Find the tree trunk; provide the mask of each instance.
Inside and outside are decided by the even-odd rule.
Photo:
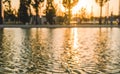
[[[2,13],[2,0],[0,0],[0,24],[3,24],[3,20]]]
[[[68,23],[70,26],[71,14],[71,7],[70,3],[71,5],[71,0],[69,0],[69,6],[68,11],[69,9],[68,13],[69,19],[68,18]]]
[[[38,7],[36,7],[36,20],[35,24],[38,25],[39,23],[38,19],[39,15]]]
[[[99,23],[101,26],[102,22],[102,6],[100,6],[100,16]]]

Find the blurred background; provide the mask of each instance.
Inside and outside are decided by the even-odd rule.
[[[0,23],[11,24],[43,24],[41,25],[50,24],[70,24],[74,23],[77,24],[92,24],[90,23],[95,24],[119,24],[120,6],[120,0],[0,0]]]

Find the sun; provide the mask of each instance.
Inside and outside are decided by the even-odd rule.
[[[88,13],[92,12],[91,11],[92,4],[93,6],[94,4],[93,0],[78,0],[78,3],[71,9],[72,11],[73,16],[74,14],[79,13],[79,11],[82,9],[80,8],[85,8]],[[62,5],[62,0],[60,0],[60,2],[61,4],[57,3],[62,6],[59,6],[62,11],[65,12],[65,10],[66,10],[64,6]],[[57,0],[56,2],[58,2]]]
[[[75,14],[79,12],[79,11],[82,7],[86,8],[87,12],[90,13],[91,11],[92,1],[90,0],[79,0],[77,4],[72,8],[72,14]]]

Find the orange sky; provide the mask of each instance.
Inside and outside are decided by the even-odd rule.
[[[92,12],[91,11],[91,7],[93,6],[93,10],[94,16],[99,16],[99,5],[95,3],[95,0],[79,0],[78,5],[76,5],[73,9],[74,12],[72,13],[78,12],[76,11],[80,10],[81,7],[85,7],[86,8],[88,13]],[[110,0],[109,5],[109,16],[112,10],[113,14],[117,15],[118,14],[118,10],[119,8],[118,7],[119,3],[118,5],[119,1],[120,0]],[[59,6],[60,7],[56,9],[64,11],[63,10],[65,9],[63,8],[61,2],[62,4],[62,0],[54,0],[55,4]],[[12,7],[18,9],[19,4],[19,0],[11,0],[12,2]],[[103,16],[106,15],[108,8],[107,10],[107,5],[108,4],[104,5],[103,10]],[[62,8],[62,9],[61,10],[61,8]]]

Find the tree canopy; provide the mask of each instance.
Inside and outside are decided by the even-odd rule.
[[[110,0],[95,0],[97,4],[98,2],[99,6],[102,6],[108,1]]]
[[[20,0],[20,7],[18,11],[19,20],[23,23],[25,24],[25,23],[29,22],[29,19],[28,10],[31,3],[31,0]]]

